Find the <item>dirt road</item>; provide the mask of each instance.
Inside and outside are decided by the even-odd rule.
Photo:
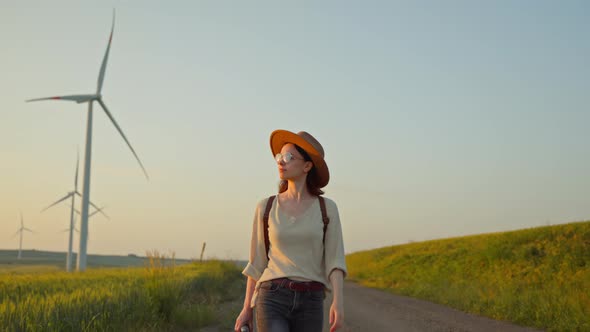
[[[407,297],[399,296],[386,292],[368,288],[349,282],[345,282],[344,290],[345,300],[345,327],[340,331],[385,332],[393,332],[398,331],[402,332],[443,331],[471,331],[484,332],[491,331],[512,332],[539,331],[534,329],[526,328],[507,323],[469,314],[440,305]],[[326,298],[325,309],[325,324],[324,331],[329,331],[328,316],[331,298]]]

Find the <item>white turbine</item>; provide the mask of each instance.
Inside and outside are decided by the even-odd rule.
[[[22,249],[23,235],[24,231],[27,231],[33,233],[35,232],[30,229],[25,227],[24,226],[23,217],[22,212],[20,212],[20,216],[21,220],[20,221],[21,225],[17,232],[12,236],[13,238],[20,233],[19,248],[18,252],[17,259],[21,259],[22,257]]]
[[[104,206],[100,208],[89,214],[89,219],[98,213],[99,213],[103,214],[109,220],[111,219],[103,213],[105,208]],[[79,233],[79,231],[76,227],[75,229],[76,218],[74,216],[74,227],[73,229],[74,231]],[[75,209],[74,208],[74,212],[79,216],[81,214],[79,210]],[[61,231],[63,232],[67,232],[71,230],[72,230],[72,228],[68,228]]]
[[[74,182],[74,190],[67,193],[65,196],[42,210],[40,211],[42,212],[70,198],[71,200],[70,220],[69,235],[68,250],[66,260],[66,270],[71,273],[72,267],[73,254],[72,250],[73,246],[73,232],[75,229],[74,209],[75,201],[75,196],[82,196],[78,191],[78,181],[79,159],[79,155],[78,155],[75,175]],[[108,219],[109,217],[103,212],[101,208],[98,208],[95,204],[90,201],[90,204],[97,210],[88,216],[90,217],[97,212],[101,212]]]
[[[68,272],[69,272],[72,265],[72,259],[73,255],[72,248],[72,244],[73,232],[75,232],[79,233],[79,229],[75,228],[76,221],[76,217],[73,218],[73,223],[70,224],[73,225],[69,228],[62,230],[62,232],[69,232],[70,236],[69,245],[68,257],[67,258],[66,264],[67,268],[69,265]],[[89,219],[93,216],[99,213],[103,214],[106,218],[110,220],[110,219],[104,212],[104,208],[106,207],[102,207],[89,214]],[[73,205],[71,207],[77,215],[81,214],[79,210],[75,209]]]
[[[105,54],[100,68],[97,86],[96,94],[72,95],[32,99],[26,101],[53,100],[65,100],[74,101],[78,103],[88,103],[86,139],[84,166],[84,172],[83,187],[81,209],[81,220],[80,239],[77,263],[77,271],[84,271],[86,267],[87,244],[88,238],[88,222],[90,190],[91,149],[92,147],[92,134],[93,104],[96,100],[113,124],[128,146],[142,169],[147,179],[149,179],[148,175],[144,167],[135,151],[103,101],[101,92],[114,29],[115,15],[113,10],[113,18],[111,32]]]

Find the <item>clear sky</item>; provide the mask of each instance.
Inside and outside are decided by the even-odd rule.
[[[590,109],[590,4],[586,1],[300,1],[296,2],[190,1],[108,1],[93,2],[57,1],[3,1],[0,5],[0,249],[15,249],[19,240],[11,237],[19,226],[19,209],[23,212],[26,226],[38,232],[24,237],[25,249],[67,251],[67,234],[59,232],[69,225],[69,208],[66,203],[40,214],[40,210],[72,190],[77,148],[83,155],[87,105],[54,101],[24,103],[25,99],[94,92],[111,25],[112,9],[116,8],[115,30],[103,91],[105,102],[141,158],[151,178],[148,182],[122,139],[102,111],[95,112],[91,200],[105,206],[111,220],[96,216],[90,222],[88,253],[143,255],[146,250],[174,251],[179,258],[198,257],[203,242],[207,241],[207,257],[247,259],[255,203],[276,191],[278,176],[267,139],[274,128],[311,132],[323,144],[332,177],[325,194],[339,205],[347,252],[424,240],[516,229],[590,219]]]

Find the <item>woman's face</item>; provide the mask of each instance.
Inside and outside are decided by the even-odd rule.
[[[281,180],[294,180],[303,177],[306,173],[310,171],[313,165],[310,161],[305,161],[303,156],[297,150],[293,144],[287,142],[282,148],[280,153],[283,158],[280,158],[277,162],[279,172],[279,176]],[[288,155],[291,154],[291,159],[287,162],[284,160],[289,159]]]

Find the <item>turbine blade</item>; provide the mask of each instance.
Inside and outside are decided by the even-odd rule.
[[[96,212],[100,211],[106,218],[110,220],[110,217],[100,210],[103,210],[100,208],[95,204],[91,201],[89,201],[89,204],[93,207],[94,207],[96,211],[90,214],[89,213],[89,217],[96,213]],[[83,196],[77,191],[76,192],[72,192],[72,194],[75,194],[81,197]],[[78,210],[74,208],[75,213],[79,215],[81,215],[81,212]]]
[[[95,210],[99,210],[100,208],[95,204],[91,201],[89,203],[93,208],[94,206]]]
[[[101,66],[99,74],[98,82],[97,83],[97,94],[100,94],[102,89],[104,78],[105,73],[109,54],[114,30],[115,18],[115,12],[113,9],[113,15],[112,26],[107,47]]]
[[[21,231],[20,229],[19,231],[18,231],[13,235],[12,235],[11,239],[17,236]]]
[[[23,228],[23,230],[30,231],[28,232],[35,233],[34,231],[28,228]]]
[[[100,213],[106,218],[109,220],[110,220],[110,217],[103,211],[105,207],[99,208],[94,205],[92,206],[96,209],[91,215],[90,213],[89,217],[96,214],[96,213]]]
[[[73,195],[73,192],[70,192],[65,196],[52,204],[40,211],[43,212],[48,209],[57,204],[67,199]]]
[[[108,110],[101,98],[97,100],[111,121],[125,141],[135,157],[143,171],[147,179],[149,180],[149,177],[143,165],[135,151],[126,137],[122,130],[117,123],[112,115]]]
[[[94,100],[98,98],[98,95],[76,95],[60,96],[50,97],[31,99],[25,101],[28,102],[39,101],[46,100],[61,100],[74,101],[78,103],[88,102]]]
[[[91,201],[89,201],[89,203],[96,211],[90,214],[89,213],[89,217],[96,213],[96,212],[100,212],[102,214],[108,219],[110,220],[110,217],[103,212],[102,209],[104,209],[104,207],[102,208],[99,207]],[[80,215],[81,213],[77,210],[75,208],[75,212],[79,214]],[[77,194],[80,196],[82,196],[78,193],[75,194]]]

